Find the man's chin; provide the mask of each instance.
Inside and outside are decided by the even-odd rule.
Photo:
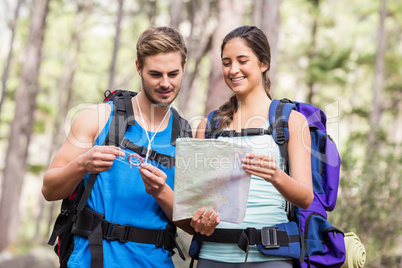
[[[173,97],[174,96],[170,96],[166,98],[155,98],[153,99],[153,103],[161,107],[167,107],[171,105],[177,96],[177,94]]]
[[[170,106],[173,101],[174,100],[167,99],[163,100],[165,99],[159,99],[153,98],[149,100],[153,103],[151,104],[153,104],[160,107],[166,107]]]
[[[169,107],[173,102],[177,96],[178,95],[178,91],[177,93],[170,96],[166,96],[166,98],[165,98],[161,96],[157,96],[157,94],[153,95],[154,94],[149,94],[145,89],[144,92],[147,97],[151,103],[160,107]]]
[[[158,105],[156,106],[165,107],[169,107],[170,106],[172,102],[159,102],[154,104]]]

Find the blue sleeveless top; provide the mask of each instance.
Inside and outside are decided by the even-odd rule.
[[[145,192],[145,188],[138,169],[128,164],[127,159],[125,161],[115,160],[110,170],[100,173],[89,198],[87,206],[97,212],[104,214],[107,221],[147,229],[165,229],[168,222],[168,218],[153,197]],[[103,239],[104,267],[174,267],[170,252],[161,247],[154,246],[156,245],[131,242],[122,243],[118,241],[112,241]],[[87,237],[74,236],[74,250],[68,262],[68,267],[72,268],[79,267],[90,267],[90,252]],[[173,115],[171,112],[168,127],[157,133],[151,144],[152,149],[165,155],[175,156],[175,147],[170,144],[172,128]],[[148,146],[148,140],[144,129],[138,123],[128,127],[125,137],[138,146]],[[166,182],[173,190],[174,184],[174,167],[170,169],[154,161],[148,160],[148,162],[157,167],[167,174]],[[110,103],[112,110],[111,114],[104,128],[96,139],[94,145],[103,145],[111,124],[113,113],[113,103]],[[86,184],[89,176],[88,173],[84,180]],[[149,137],[153,136],[154,132],[148,132]]]
[[[259,229],[265,226],[271,226],[279,223],[288,222],[285,207],[286,203],[284,197],[276,189],[273,185],[262,178],[252,175],[251,179],[248,199],[246,213],[243,223],[239,224],[224,222],[222,220],[216,228],[237,229],[245,229],[250,226]],[[237,244],[209,242],[204,241],[201,248],[199,258],[217,261],[231,263],[243,263],[247,254],[237,246]],[[262,135],[260,136],[228,137],[217,137],[220,139],[237,143],[248,144],[252,149],[253,153],[262,154],[276,158],[277,165],[283,170],[284,168],[281,160],[279,148],[273,139],[271,135]],[[259,253],[256,245],[249,246],[249,252],[247,262],[257,262],[273,260],[286,260],[286,258],[268,257]],[[268,121],[262,128],[267,128],[269,124]]]

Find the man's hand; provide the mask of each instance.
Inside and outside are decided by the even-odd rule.
[[[112,146],[95,146],[81,156],[79,162],[82,167],[88,172],[95,174],[105,171],[109,170],[117,156],[125,156],[124,152],[121,151],[118,147]]]
[[[142,163],[140,167],[139,168],[140,173],[144,183],[146,192],[147,193],[155,197],[157,197],[162,191],[166,183],[167,176],[163,171],[152,165],[148,163]]]
[[[190,226],[194,228],[194,231],[199,233],[203,235],[210,236],[214,231],[216,227],[219,223],[220,222],[218,213],[214,212],[212,209],[208,210],[204,215],[204,213],[206,209],[204,208],[200,208],[191,220],[190,225]]]

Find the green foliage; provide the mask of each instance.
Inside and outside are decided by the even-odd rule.
[[[338,101],[338,114],[330,119],[339,125],[338,131],[342,162],[340,187],[337,207],[330,216],[334,225],[347,232],[352,230],[361,238],[368,252],[367,267],[380,267],[381,259],[402,253],[396,249],[398,237],[402,237],[402,177],[401,138],[396,136],[400,127],[402,94],[402,63],[401,58],[402,6],[399,0],[388,0],[387,37],[385,58],[384,85],[380,95],[382,117],[377,126],[377,136],[378,150],[374,152],[371,158],[367,158],[369,126],[373,93],[377,47],[377,33],[379,25],[379,1],[360,0],[350,1],[343,0],[335,1],[287,0],[281,2],[281,23],[279,45],[277,85],[275,89],[275,96],[304,101],[312,84],[314,104],[322,107]],[[77,49],[71,41],[74,30],[83,34],[74,77],[71,110],[80,103],[100,103],[109,81],[109,70],[112,56],[117,6],[117,1],[94,1],[86,25],[82,24],[83,13],[77,13],[76,1],[50,1],[50,10],[47,23],[39,81],[41,88],[37,101],[36,118],[34,126],[35,135],[49,141],[56,115],[62,107],[58,107],[59,92],[66,67]],[[115,83],[117,87],[139,91],[140,80],[135,67],[136,52],[135,44],[141,32],[153,25],[168,25],[170,1],[154,1],[137,0],[125,2],[125,12],[121,32],[120,47],[117,58]],[[15,92],[18,87],[29,31],[29,12],[22,12],[18,24],[13,52],[14,56],[7,85],[8,93],[1,115],[1,148],[6,148],[6,132],[13,117],[15,105]],[[201,61],[199,85],[199,92],[206,92],[210,66],[210,56],[208,53]],[[36,216],[29,214],[24,221],[23,251],[34,245],[29,239],[35,231],[31,220]],[[28,169],[31,174],[41,175],[48,163],[29,163]],[[248,1],[246,23],[251,25],[252,1]],[[218,1],[211,1],[211,16],[217,16]],[[194,69],[194,60],[189,58],[188,70]],[[43,236],[46,223],[42,219],[41,230]],[[6,56],[2,51],[0,60],[5,63]],[[187,9],[191,1],[185,1]],[[185,21],[184,26],[188,27],[189,21]]]
[[[28,164],[28,171],[33,174],[36,175],[40,175],[47,167],[47,165],[39,164]]]
[[[361,164],[361,159],[365,159],[364,154],[354,155],[353,147],[360,146],[359,141],[363,139],[367,139],[367,135],[352,135],[348,141],[347,148],[342,153],[342,175],[340,185],[340,191],[336,210],[331,215],[334,223],[346,231],[353,231],[362,239],[367,251],[367,256],[374,260],[379,260],[385,256],[390,256],[390,249],[395,246],[398,238],[398,234],[402,234],[402,219],[400,216],[402,212],[402,197],[401,193],[402,179],[399,174],[402,174],[402,157],[401,150],[391,150],[395,145],[388,142],[385,133],[381,133],[377,138],[381,145],[380,150],[374,152],[371,158],[367,159],[365,163]],[[401,148],[401,143],[395,148]]]
[[[346,64],[347,64],[350,56],[351,50],[340,50],[333,47],[325,46],[325,49],[318,51],[316,55],[312,58],[309,65],[306,70],[307,71],[306,80],[307,83],[323,83],[336,82],[340,85],[344,85],[345,83],[346,74],[348,71]],[[340,72],[336,72],[337,69]]]
[[[293,28],[280,29],[286,33],[286,43],[281,56],[283,61],[280,70],[290,72],[292,77],[299,77],[293,85],[295,90],[307,92],[308,85],[314,85],[315,92],[313,100],[316,105],[330,103],[335,100],[339,100],[340,126],[339,132],[342,163],[340,185],[337,208],[329,215],[332,222],[346,232],[353,231],[361,238],[367,250],[367,260],[366,267],[381,267],[381,260],[402,252],[396,250],[397,242],[402,233],[402,196],[401,187],[402,181],[401,138],[394,137],[400,130],[401,123],[394,122],[401,119],[402,82],[400,74],[402,69],[400,42],[401,23],[396,16],[389,17],[387,21],[388,38],[385,59],[384,87],[380,96],[382,116],[375,130],[379,150],[374,152],[371,158],[367,158],[367,148],[368,135],[370,131],[369,122],[373,95],[374,69],[377,52],[377,35],[379,16],[379,2],[374,3],[362,0],[350,2],[319,2],[319,7],[311,4],[305,11],[304,6],[300,4],[298,18],[290,17],[289,19],[299,21]],[[314,41],[312,41],[312,27],[314,19],[318,26]],[[394,1],[388,8],[394,10],[401,10],[402,5],[395,5]],[[311,16],[307,17],[301,13],[308,10]],[[284,16],[284,23],[289,26],[288,17]],[[290,6],[289,10],[282,13],[292,13]],[[305,36],[305,39],[297,39],[298,36]],[[282,92],[287,92],[281,87]]]
[[[46,129],[46,122],[45,122],[42,120],[35,120],[34,129],[33,127],[34,131],[35,132],[40,134],[44,134]]]

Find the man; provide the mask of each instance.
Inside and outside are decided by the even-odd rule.
[[[175,157],[175,148],[171,143],[173,112],[170,105],[178,95],[186,62],[187,50],[182,36],[177,31],[167,27],[147,29],[140,37],[137,43],[137,56],[136,67],[142,82],[140,93],[130,99],[136,124],[128,126],[124,137],[135,145],[146,149],[146,156],[139,157],[133,153],[129,158],[131,151],[114,146],[103,145],[109,129],[113,114],[113,104],[109,102],[89,107],[81,112],[74,122],[66,140],[59,150],[45,174],[43,180],[42,192],[46,200],[51,201],[63,199],[71,195],[83,178],[87,182],[90,174],[97,174],[97,178],[85,208],[85,213],[89,213],[90,217],[104,217],[98,231],[91,229],[91,233],[101,232],[101,245],[91,246],[91,236],[74,235],[74,249],[66,265],[71,268],[80,267],[150,267],[174,267],[171,257],[171,252],[157,242],[142,241],[157,234],[160,229],[166,230],[168,222],[172,219],[174,167],[159,162],[152,158],[152,151],[168,157]],[[127,161],[131,156],[144,162],[136,168]],[[188,222],[183,222],[181,227],[191,232]],[[196,219],[202,218],[203,209],[199,211]],[[77,220],[85,225],[90,219]],[[199,225],[203,226],[199,219],[192,227]],[[122,230],[120,238],[114,236]],[[150,234],[145,231],[152,230]]]

